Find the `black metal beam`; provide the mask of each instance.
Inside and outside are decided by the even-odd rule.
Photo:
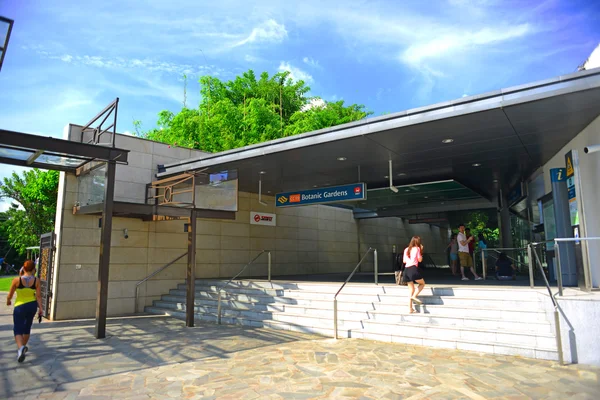
[[[156,215],[172,217],[189,217],[191,209],[171,206],[159,206],[151,204],[120,202],[114,202],[113,214],[125,217],[129,215],[137,217],[143,215],[149,216]],[[231,211],[225,211],[205,209],[199,209],[195,209],[197,218],[206,218],[215,219],[234,220],[236,213]],[[103,211],[103,203],[98,203],[79,207],[75,214],[90,215],[100,215]]]
[[[190,221],[188,227],[188,259],[186,277],[186,327],[194,327],[195,295],[195,278],[196,256],[196,217],[197,211],[193,208],[190,212]]]
[[[0,51],[0,71],[1,71],[4,59],[10,38],[12,29],[14,22],[14,20],[9,19],[5,17],[0,16],[0,21],[4,22],[8,24],[8,28],[4,43],[3,44]]]
[[[103,204],[102,221],[99,262],[97,299],[95,335],[98,340],[106,337],[106,324],[108,293],[109,273],[111,242],[112,227],[116,163],[110,160],[107,164],[105,186],[105,200]]]
[[[127,163],[129,150],[120,149],[111,147],[106,147],[60,139],[11,131],[0,129],[0,144],[34,150],[42,150],[50,152],[64,153],[68,156],[80,157],[105,161],[113,160],[119,163]]]

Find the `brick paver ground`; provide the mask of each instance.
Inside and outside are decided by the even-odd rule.
[[[12,309],[5,306],[6,293],[0,293],[0,398],[47,399],[174,399],[185,398],[224,399],[469,399],[598,399],[600,368],[573,365],[562,367],[550,362],[507,356],[500,356],[350,339],[338,340],[282,331],[204,324],[188,330],[181,321],[165,317],[118,318],[109,320],[107,340],[93,339],[94,324],[92,320],[35,323],[28,357],[24,363],[18,365],[12,333]]]

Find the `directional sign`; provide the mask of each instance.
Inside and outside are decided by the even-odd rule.
[[[276,195],[276,207],[284,207],[320,204],[329,203],[334,203],[347,201],[366,200],[366,186],[363,182],[354,184],[322,188],[281,193]]]

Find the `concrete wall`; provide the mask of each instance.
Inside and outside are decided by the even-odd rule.
[[[600,366],[600,342],[597,334],[600,330],[600,296],[596,294],[587,295],[580,292],[567,292],[565,296],[557,299],[559,307],[561,339],[564,359],[566,363],[576,363]],[[548,317],[554,328],[554,309],[551,301],[548,295],[544,293],[539,293],[545,306]]]
[[[545,192],[547,193],[551,192],[550,171],[551,168],[565,168],[565,162],[564,155],[571,150],[577,150],[579,154],[582,188],[581,193],[576,194],[582,198],[585,206],[583,215],[580,208],[580,220],[585,219],[587,237],[600,237],[600,204],[598,201],[600,198],[599,170],[600,172],[600,153],[584,154],[584,147],[589,145],[600,144],[600,116],[591,123],[569,143],[564,147],[543,167]],[[600,287],[600,242],[595,241],[589,243],[589,260],[592,273],[592,283],[594,287]]]

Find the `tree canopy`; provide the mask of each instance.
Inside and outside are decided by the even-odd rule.
[[[280,72],[270,76],[267,72],[263,72],[258,79],[253,71],[249,70],[233,80],[225,82],[213,77],[205,76],[199,79],[201,99],[198,108],[187,108],[185,101],[182,110],[175,114],[169,111],[160,111],[157,127],[145,132],[140,131],[140,121],[134,122],[139,135],[148,139],[179,146],[198,149],[209,152],[218,152],[337,125],[362,119],[371,114],[364,106],[355,104],[345,107],[344,101],[328,102],[306,95],[311,89],[302,81],[294,81],[288,72]]]
[[[57,192],[59,176],[58,171],[43,171],[36,169],[24,171],[21,176],[15,172],[8,178],[4,178],[0,185],[0,198],[7,198],[13,201],[11,207],[1,215],[0,230],[2,234],[19,254],[24,254],[27,247],[39,245],[39,235],[52,231],[54,227],[57,202]]]

